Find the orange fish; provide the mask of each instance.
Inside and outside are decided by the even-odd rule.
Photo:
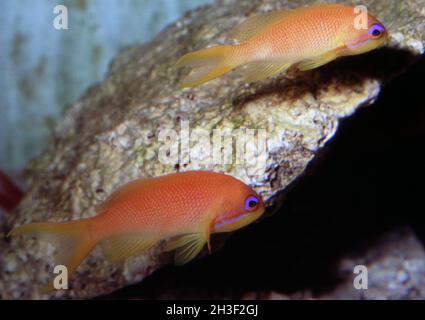
[[[244,227],[259,218],[265,211],[264,203],[258,194],[242,182],[228,175],[205,171],[189,171],[148,179],[142,179],[131,182],[119,188],[103,203],[95,207],[98,213],[95,217],[63,223],[33,223],[17,227],[10,232],[11,237],[30,233],[57,246],[56,262],[66,266],[70,275],[98,243],[102,244],[105,256],[109,261],[120,261],[143,253],[161,240],[172,238],[166,245],[165,252],[176,249],[175,258],[176,264],[183,264],[196,257],[205,245],[210,249],[210,235],[214,233],[229,232]]]
[[[178,60],[177,67],[188,67],[194,69],[182,83],[182,87],[194,87],[223,75],[236,68],[244,66],[240,70],[247,82],[258,81],[275,76],[293,66],[303,71],[316,68],[332,61],[339,57],[361,54],[375,49],[384,43],[388,37],[387,31],[381,22],[371,15],[367,15],[367,24],[358,25],[360,14],[355,8],[338,4],[320,4],[289,11],[278,11],[251,17],[241,24],[232,32],[232,36],[239,41],[239,45],[230,45],[218,46],[186,54]]]

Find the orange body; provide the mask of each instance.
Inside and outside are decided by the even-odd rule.
[[[231,36],[239,41],[239,45],[215,47],[190,53],[182,57],[178,62],[178,66],[187,66],[195,69],[183,83],[184,87],[192,87],[213,79],[238,67],[246,66],[245,70],[241,70],[248,81],[259,80],[276,75],[295,64],[301,70],[313,69],[342,56],[361,54],[374,49],[381,45],[387,38],[387,32],[381,23],[371,15],[360,17],[362,13],[351,7],[338,4],[320,4],[289,11],[278,11],[256,16],[249,18],[235,29]]]
[[[205,171],[190,171],[149,179],[142,179],[131,182],[118,189],[103,203],[95,208],[99,214],[92,218],[62,223],[36,223],[20,226],[11,231],[9,235],[33,234],[53,243],[57,248],[57,263],[67,266],[70,275],[97,244],[102,244],[106,258],[112,261],[118,261],[143,253],[161,240],[172,238],[167,244],[165,250],[168,251],[176,249],[175,259],[177,264],[183,264],[194,258],[207,243],[209,248],[210,234],[236,230],[258,219],[264,212],[264,205],[260,197],[249,187],[240,181],[228,175]]]
[[[238,180],[228,175],[204,171],[191,171],[183,173],[168,175],[156,178],[138,180],[125,185],[119,189],[101,205],[97,207],[98,214],[93,220],[92,235],[100,239],[106,239],[114,235],[131,232],[144,232],[157,239],[202,231],[201,228],[206,228],[213,234],[214,223],[225,215],[229,217],[242,214],[245,199],[249,194],[256,195],[253,190]],[[239,205],[235,208],[235,203]]]

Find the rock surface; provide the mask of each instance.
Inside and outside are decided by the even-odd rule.
[[[300,292],[293,294],[282,294],[274,291],[266,293],[248,293],[242,298],[249,299],[283,300],[294,299],[337,299],[344,300],[351,299],[374,300],[384,300],[388,299],[397,300],[425,299],[425,291],[420,289],[425,288],[425,253],[422,245],[415,236],[410,228],[405,227],[398,230],[394,230],[381,238],[379,242],[365,252],[364,256],[360,257],[356,256],[348,256],[341,261],[338,267],[337,272],[340,278],[344,280],[329,293],[323,294],[318,297],[314,295],[310,291]],[[354,284],[357,274],[353,274],[353,271],[356,266],[363,266],[367,268],[367,283],[362,283],[366,287],[355,289]]]
[[[214,5],[193,11],[161,33],[149,44],[125,50],[113,61],[106,79],[100,84],[89,89],[85,95],[69,109],[57,125],[53,146],[40,157],[32,162],[28,169],[29,191],[18,209],[0,228],[4,235],[12,226],[37,221],[67,221],[95,215],[94,206],[103,200],[120,185],[136,178],[157,176],[181,170],[204,169],[227,172],[253,186],[264,198],[270,207],[279,203],[284,191],[299,177],[329,139],[333,137],[341,119],[374,102],[384,84],[404,70],[423,51],[425,39],[425,13],[423,0],[389,3],[383,0],[366,1],[369,9],[389,25],[392,35],[390,47],[367,55],[343,59],[319,69],[308,72],[284,75],[276,79],[248,85],[236,74],[230,74],[198,88],[181,90],[178,85],[182,72],[174,70],[174,61],[184,53],[213,44],[227,43],[226,32],[249,15],[275,9],[293,8],[312,1],[299,1],[221,0]],[[191,159],[185,163],[162,163],[159,158],[164,143],[160,138],[160,129],[172,129],[171,136],[176,137],[179,133],[187,120],[191,131],[202,129],[212,133],[214,129],[264,129],[267,135],[266,158],[254,163],[228,164],[205,164],[205,141],[191,141]],[[62,298],[86,298],[106,294],[124,286],[138,282],[171,261],[171,255],[161,253],[162,243],[141,257],[131,259],[120,265],[113,265],[105,261],[99,247],[88,257],[73,277],[70,290],[54,294]],[[48,278],[54,247],[28,238],[15,239],[2,239],[0,243],[0,297],[5,299],[18,298],[48,298],[53,296],[42,296],[39,291]]]

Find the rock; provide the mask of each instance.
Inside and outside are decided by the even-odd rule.
[[[29,191],[17,210],[0,228],[4,234],[13,226],[36,221],[67,221],[95,215],[94,206],[103,200],[120,185],[136,178],[157,176],[181,170],[204,169],[227,172],[251,185],[262,195],[271,209],[279,204],[288,187],[301,176],[310,162],[321,154],[320,150],[334,135],[341,119],[374,102],[384,84],[400,73],[423,52],[425,22],[422,1],[394,2],[390,5],[384,0],[366,1],[368,7],[391,26],[392,40],[389,48],[361,56],[342,59],[322,68],[308,72],[284,75],[276,79],[248,85],[236,74],[230,74],[198,88],[181,90],[178,85],[182,72],[175,70],[174,61],[184,53],[213,44],[221,44],[227,41],[226,32],[249,15],[275,9],[293,8],[312,1],[299,1],[221,0],[214,5],[191,12],[158,35],[151,43],[125,50],[113,61],[106,79],[100,84],[90,88],[80,100],[72,105],[57,125],[52,147],[28,166]],[[162,243],[143,256],[129,260],[121,265],[113,265],[105,261],[98,247],[79,268],[70,284],[70,290],[43,296],[39,291],[49,275],[49,266],[53,265],[52,246],[26,238],[2,239],[0,243],[0,298],[87,298],[107,294],[121,287],[138,282],[171,261],[171,255],[161,253]],[[160,140],[160,129],[171,129],[171,139],[179,136],[188,124],[192,132],[202,129],[210,133],[215,129],[264,129],[255,131],[267,134],[267,148],[264,159],[255,163],[205,164],[205,141],[191,141],[191,159],[185,163],[161,163],[158,159],[163,154],[164,142]],[[404,274],[399,274],[400,282],[409,281]]]
[[[422,289],[425,284],[425,253],[422,246],[410,228],[401,228],[401,229],[390,232],[381,238],[379,242],[367,251],[363,258],[355,257],[344,259],[341,263],[339,271],[342,277],[348,279],[344,283],[336,287],[334,291],[326,295],[321,296],[322,299],[365,299],[370,300],[393,299],[401,300],[412,299],[424,299],[425,293]],[[355,289],[353,285],[355,275],[353,272],[355,265],[363,265],[367,267],[368,281],[367,289]]]
[[[424,299],[425,293],[422,288],[425,286],[425,253],[422,246],[410,228],[405,227],[397,230],[393,230],[384,236],[371,248],[361,258],[355,255],[350,257],[349,255],[340,262],[337,273],[343,281],[330,292],[316,296],[309,291],[292,294],[285,294],[274,291],[265,293],[251,292],[245,294],[242,298],[246,299],[279,300],[320,299],[328,300],[329,299],[350,300],[354,299],[379,300],[384,300],[388,299],[399,300]],[[353,284],[357,275],[352,272],[356,266],[365,266],[367,269],[367,288],[360,289],[356,289]]]

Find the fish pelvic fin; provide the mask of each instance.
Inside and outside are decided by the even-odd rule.
[[[258,61],[249,63],[239,68],[237,72],[243,77],[245,81],[250,82],[254,82],[264,80],[276,76],[281,73],[288,69],[291,65],[291,63],[284,61],[272,61],[266,60],[264,61]]]
[[[192,233],[176,237],[167,243],[163,251],[169,251],[176,250],[175,255],[175,265],[182,265],[187,263],[196,257],[202,250],[206,243],[209,243],[209,239],[205,239],[205,234],[201,233]]]
[[[238,58],[236,51],[236,46],[227,45],[223,46],[218,46],[210,48],[189,53],[179,59],[176,64],[177,68],[186,67],[191,68],[189,75],[185,77],[181,83],[182,88],[189,88],[198,86],[204,83],[219,77],[231,71],[239,65]]]
[[[55,264],[67,266],[68,276],[72,275],[81,263],[92,250],[96,246],[97,242],[91,237],[89,225],[92,219],[82,219],[84,220],[58,223],[33,223],[19,226],[10,231],[8,235],[12,237],[24,235],[34,236],[42,241],[45,241],[50,243],[56,247],[55,256]],[[53,281],[42,290],[42,293],[48,293],[53,290]]]
[[[128,233],[130,234],[125,234],[114,236],[103,241],[102,242],[102,246],[105,257],[111,262],[119,262],[123,261],[128,258],[141,255],[147,251],[157,243],[158,239],[154,237],[148,236],[143,233]]]

